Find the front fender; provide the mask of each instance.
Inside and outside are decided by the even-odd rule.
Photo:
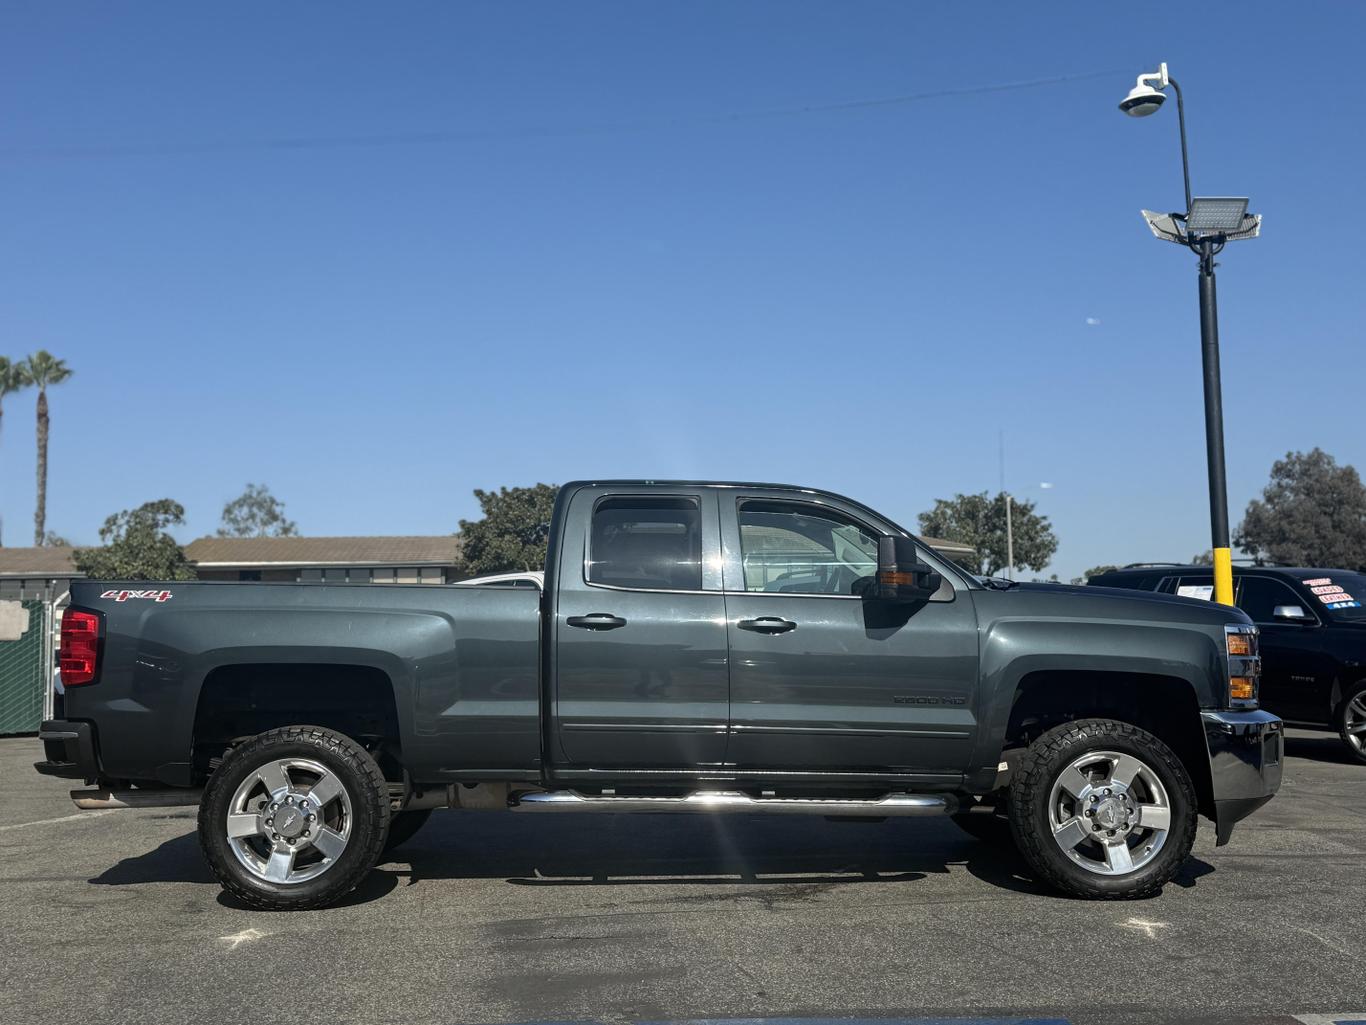
[[[995,770],[1004,746],[1011,713],[1021,681],[1036,672],[1116,673],[1175,678],[1187,683],[1201,708],[1217,707],[1221,702],[1216,682],[1223,680],[1225,655],[1213,630],[1202,624],[1120,621],[1109,619],[1002,617],[992,621],[983,633],[981,652],[981,680],[978,745],[974,764]]]

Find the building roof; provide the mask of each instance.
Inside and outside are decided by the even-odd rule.
[[[975,549],[969,545],[954,541],[921,535],[917,535],[920,540],[936,551],[949,557],[961,555],[975,555]]]
[[[434,536],[273,537],[229,538],[209,536],[197,539],[184,547],[187,558],[202,568],[226,567],[413,566],[428,565],[453,566],[459,562],[460,542],[455,535]]]
[[[80,577],[71,558],[75,548],[71,546],[44,546],[40,547],[0,547],[0,577],[28,577],[33,578]]]

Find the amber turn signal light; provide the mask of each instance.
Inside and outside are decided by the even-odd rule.
[[[1250,657],[1254,654],[1251,635],[1244,633],[1231,633],[1227,633],[1228,654],[1231,656]]]
[[[1256,695],[1255,680],[1251,677],[1231,677],[1230,682],[1230,697],[1235,700],[1251,701],[1255,699]]]

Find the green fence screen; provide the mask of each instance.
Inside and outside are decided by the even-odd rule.
[[[0,641],[0,735],[37,732],[40,724],[44,706],[43,625],[44,620],[42,601],[23,601],[22,605],[29,617],[28,628],[19,640]]]

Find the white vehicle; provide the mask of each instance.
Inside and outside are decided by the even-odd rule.
[[[477,577],[458,582],[458,586],[503,587],[532,588],[543,589],[544,583],[544,571],[526,571]]]

